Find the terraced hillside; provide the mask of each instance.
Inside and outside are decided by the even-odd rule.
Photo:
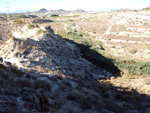
[[[76,19],[76,24],[81,28],[88,33],[93,35],[97,37],[96,38],[104,42],[106,46],[110,47],[114,56],[118,56],[125,58],[136,59],[140,60],[144,59],[145,60],[149,60],[150,57],[149,56],[150,49],[148,45],[149,45],[150,41],[150,35],[149,37],[150,32],[149,28],[150,24],[150,13],[148,12],[111,12],[107,13],[99,13],[83,15]],[[136,51],[134,55],[133,53],[129,51],[134,49]]]

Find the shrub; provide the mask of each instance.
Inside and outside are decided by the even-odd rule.
[[[112,46],[111,48],[116,48],[116,46]]]
[[[35,28],[35,25],[31,24],[28,24],[28,29],[32,29]]]
[[[32,50],[36,50],[36,47],[34,46],[33,45]]]
[[[26,87],[32,87],[32,83],[29,79],[25,78],[16,78],[15,80],[14,78],[13,85],[19,88]]]
[[[58,17],[60,15],[56,14],[51,14],[51,17]]]
[[[37,30],[36,34],[38,35],[43,33],[46,32],[42,29],[38,29],[40,30]]]
[[[21,20],[16,20],[16,24],[24,24],[26,23]]]
[[[17,39],[13,36],[9,38],[13,39],[11,40],[13,40]]]
[[[38,79],[34,81],[34,87],[35,89],[42,88],[45,90],[51,91],[51,83],[48,79],[47,81],[47,78],[41,77],[42,78],[38,78]]]
[[[133,49],[132,49],[128,52],[134,54],[138,51],[137,50]]]

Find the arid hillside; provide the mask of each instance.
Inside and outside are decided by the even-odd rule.
[[[150,51],[149,50],[150,36],[149,37],[150,32],[149,28],[150,24],[150,12],[107,12],[105,13],[95,13],[87,14],[83,15],[78,18],[75,19],[76,22],[75,22],[77,26],[81,28],[86,32],[96,37],[96,39],[103,41],[103,43],[111,49],[113,55],[119,57],[130,59],[136,59],[140,60],[144,59],[145,60],[149,60],[149,53]]]
[[[0,113],[81,113],[150,113],[150,82],[149,43],[149,30],[150,12],[125,12],[121,11],[117,12],[113,12],[104,12],[75,15],[51,17],[44,17],[48,20],[53,20],[48,22],[34,23],[27,22],[19,15],[13,15],[18,17],[16,18],[11,18],[10,23],[1,22],[0,37]],[[46,20],[40,17],[39,17],[34,20]],[[33,18],[26,19],[30,22]]]
[[[141,84],[131,84],[136,80],[142,81],[143,78],[134,78],[132,82],[128,77],[127,79],[119,78],[115,79],[114,75],[104,70],[100,69],[96,66],[81,57],[80,51],[78,47],[74,44],[68,40],[64,40],[60,35],[56,35],[53,31],[49,26],[44,28],[35,28],[31,30],[24,26],[20,30],[16,30],[11,32],[15,36],[1,42],[0,55],[3,58],[0,58],[0,96],[1,100],[0,113],[8,113],[12,112],[17,113],[26,112],[37,113],[41,112],[48,113],[46,112],[59,113],[102,113],[130,113],[134,112],[138,113],[142,112],[149,113],[149,106],[150,108],[149,99],[150,101],[149,92],[149,80],[141,82]],[[119,82],[123,80],[125,82],[126,86],[122,83]],[[143,88],[138,87],[144,84],[146,86]],[[43,30],[40,35],[39,34],[38,30]],[[37,32],[35,36],[30,32]],[[30,37],[32,38],[24,38],[26,36]]]

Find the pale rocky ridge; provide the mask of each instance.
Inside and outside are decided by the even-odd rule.
[[[132,91],[123,91],[123,88],[119,87],[113,87],[108,83],[103,82],[89,81],[84,79],[74,78],[68,78],[59,74],[59,75],[56,74],[52,76],[46,75],[30,72],[24,72],[16,70],[11,64],[12,63],[7,63],[1,59],[0,70],[0,99],[1,97],[0,105],[1,103],[0,110],[1,113],[11,113],[9,112],[16,113],[37,113],[41,112],[48,113],[70,113],[70,112],[74,113],[78,112],[79,113],[132,113],[149,113],[150,109],[149,108],[150,106],[149,104],[150,96],[140,95],[136,92]],[[8,65],[5,64],[10,64]]]
[[[0,56],[6,61],[10,61],[14,65],[18,66],[19,69],[23,69],[26,70],[31,69],[36,70],[40,69],[40,72],[45,73],[46,69],[48,73],[50,71],[54,72],[53,71],[57,72],[57,68],[59,68],[60,73],[61,72],[65,71],[65,74],[70,76],[81,77],[79,78],[97,79],[101,78],[110,77],[112,74],[103,70],[103,72],[101,69],[101,71],[92,64],[84,59],[80,57],[80,51],[76,46],[76,45],[70,42],[63,40],[61,36],[55,34],[52,29],[47,27],[47,31],[48,33],[44,36],[36,36],[36,31],[40,28],[31,29],[31,30],[26,27],[23,27],[19,33],[18,29],[11,33],[17,38],[13,39],[10,39],[3,44],[1,46],[0,52]],[[32,37],[33,38],[28,38],[28,37]]]
[[[71,10],[67,11],[63,9],[53,10],[48,10],[44,8],[42,9],[40,9],[40,10],[33,13],[34,15],[34,13],[41,14],[55,14],[62,15],[75,14],[80,14],[85,13],[87,12],[82,9]]]
[[[41,112],[48,113],[138,113],[142,112],[149,113],[150,109],[150,105],[149,103],[150,97],[146,95],[141,95],[132,89],[128,89],[128,91],[124,91],[124,88],[120,87],[114,87],[106,81],[96,81],[99,79],[112,76],[112,74],[103,70],[99,70],[97,67],[81,57],[80,55],[80,51],[75,44],[65,40],[60,36],[55,34],[50,27],[40,28],[41,29],[46,29],[46,33],[42,33],[41,35],[36,35],[35,32],[37,32],[38,28],[33,29],[29,30],[26,26],[18,30],[13,30],[12,33],[16,38],[12,38],[5,41],[0,45],[0,64],[0,106],[0,113],[37,113]]]

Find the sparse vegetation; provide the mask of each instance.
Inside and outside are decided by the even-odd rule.
[[[135,54],[137,51],[138,50],[132,49],[128,51],[130,52],[129,53]]]
[[[57,14],[51,14],[51,17],[59,17],[59,15]]]
[[[25,22],[23,22],[23,21],[18,19],[18,21],[17,19],[15,23],[18,24],[25,24]]]
[[[43,33],[46,32],[42,29],[38,29],[40,30],[37,30],[36,34],[38,35]]]
[[[34,24],[28,24],[28,29],[32,29],[36,27]]]

